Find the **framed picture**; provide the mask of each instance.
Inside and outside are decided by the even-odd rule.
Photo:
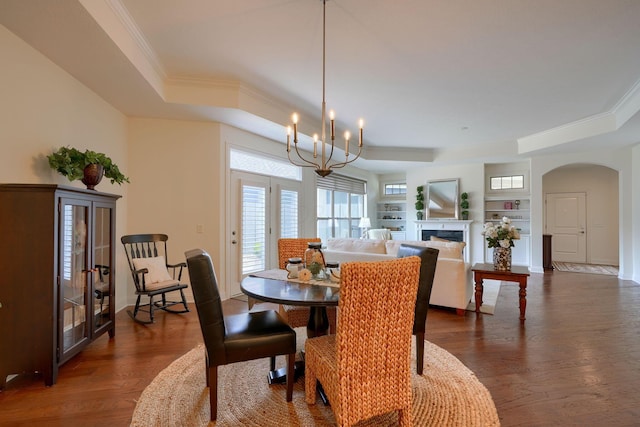
[[[512,202],[509,201],[504,203],[504,209],[505,209],[509,210],[513,208]]]

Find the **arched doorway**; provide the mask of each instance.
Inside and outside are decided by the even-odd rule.
[[[542,176],[543,198],[545,205],[543,228],[545,233],[554,234],[552,260],[593,264],[619,265],[619,182],[618,171],[604,166],[592,164],[571,164],[554,169]]]

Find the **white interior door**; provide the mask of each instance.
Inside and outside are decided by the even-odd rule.
[[[231,257],[229,277],[229,296],[241,295],[240,282],[246,275],[263,270],[277,267],[277,237],[297,237],[299,230],[299,203],[300,183],[266,176],[236,171],[231,171],[232,198],[231,225],[228,237],[228,253]]]
[[[545,195],[546,213],[546,227],[547,233],[552,235],[552,257],[553,261],[567,262],[586,263],[586,193],[549,193]]]

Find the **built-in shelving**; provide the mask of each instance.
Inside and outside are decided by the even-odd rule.
[[[508,217],[513,225],[519,229],[520,233],[520,240],[516,241],[512,253],[512,264],[517,265],[529,265],[530,261],[530,197],[527,195],[516,195],[512,196],[486,196],[484,203],[484,218],[485,222],[499,223],[503,217]],[[485,262],[492,262],[493,253],[493,249],[487,247],[485,257]]]
[[[394,240],[401,240],[405,237],[406,221],[407,217],[406,204],[405,200],[382,200],[377,203],[377,207],[375,223],[371,225],[375,228],[385,228],[391,230]]]

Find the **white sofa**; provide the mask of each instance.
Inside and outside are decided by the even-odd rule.
[[[412,245],[432,247],[439,250],[435,276],[430,301],[431,305],[455,308],[458,314],[464,314],[472,296],[473,288],[470,265],[465,263],[463,255],[464,243],[443,241],[410,241],[344,238],[333,238],[326,241],[326,247],[323,251],[326,262],[377,261],[396,258],[399,247],[403,243]]]

